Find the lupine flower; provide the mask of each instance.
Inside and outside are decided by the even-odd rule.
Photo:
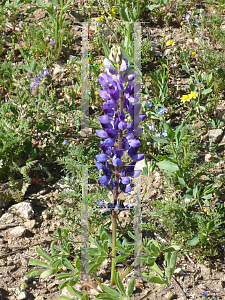
[[[160,114],[164,114],[165,112],[165,108],[159,108],[157,112]]]
[[[64,140],[63,143],[64,144],[66,145],[68,142],[67,140]]]
[[[97,202],[98,206],[102,208],[104,212],[102,214],[103,217],[108,215],[111,214],[111,211],[114,210],[118,212],[119,215],[120,211],[133,209],[133,206],[129,204],[125,206],[124,205],[123,200],[122,202],[121,200],[119,205],[115,205],[115,203],[106,203],[100,200],[97,200]]]
[[[158,132],[156,132],[155,135],[156,137],[160,137],[160,133]]]
[[[150,145],[152,143],[148,142],[147,141],[147,145]]]
[[[104,114],[98,118],[103,128],[96,130],[97,136],[105,140],[99,143],[103,153],[96,155],[97,162],[96,163],[97,168],[103,172],[103,176],[98,178],[102,186],[114,192],[117,191],[117,195],[122,192],[129,193],[132,189],[130,182],[130,177],[134,178],[140,175],[141,171],[134,170],[136,162],[141,160],[145,157],[143,153],[138,153],[140,142],[137,138],[142,134],[142,129],[138,127],[140,122],[144,120],[147,115],[140,114],[141,104],[136,102],[140,101],[137,93],[141,88],[141,84],[133,84],[136,77],[136,73],[128,68],[128,61],[122,58],[122,54],[120,48],[113,47],[110,52],[109,59],[105,58],[103,64],[106,69],[106,73],[100,73],[99,78],[99,82],[103,89],[98,90],[99,96],[106,101],[102,106]],[[122,158],[124,154],[128,154],[132,161],[127,167],[120,170],[123,164]],[[112,210],[116,210],[120,208],[122,204],[117,208],[117,197],[114,204],[108,204],[107,209],[104,215],[110,214]],[[132,120],[129,124],[127,121],[128,114]],[[118,65],[117,69],[111,62]],[[102,201],[97,203],[103,205]],[[115,142],[118,137],[118,143]],[[117,145],[121,145],[120,149]],[[111,159],[111,164],[108,163]]]
[[[175,41],[171,40],[169,40],[166,44],[167,46],[171,46],[175,44]]]

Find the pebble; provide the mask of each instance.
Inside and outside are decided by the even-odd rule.
[[[213,143],[215,144],[219,142],[219,141],[222,137],[223,133],[223,130],[221,129],[212,129],[214,130],[209,130],[208,134],[209,138],[212,142]]]
[[[8,236],[11,237],[21,237],[25,235],[27,229],[21,226],[18,226],[14,228],[8,232]]]

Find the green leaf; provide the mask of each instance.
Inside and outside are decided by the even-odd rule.
[[[80,273],[81,269],[80,260],[78,256],[76,259],[76,267]]]
[[[48,264],[39,260],[35,259],[30,259],[29,261],[29,265],[37,266],[44,267],[48,268],[52,266]]]
[[[55,248],[55,246],[54,248],[55,244],[54,240],[51,244],[51,252],[53,256],[58,254],[58,253]]]
[[[193,237],[188,240],[187,244],[191,246],[194,246],[198,244],[199,240],[199,235],[194,235]]]
[[[165,270],[165,274],[168,280],[168,283],[171,279],[173,274],[173,270],[174,271],[172,267],[167,267]]]
[[[101,293],[97,295],[96,298],[99,299],[104,300],[102,299],[108,300],[112,300],[110,299],[114,300],[119,298],[115,298],[115,296],[110,295],[106,293]],[[120,297],[119,299],[121,299]]]
[[[35,277],[39,277],[45,270],[46,272],[46,269],[38,269],[36,270],[32,270],[28,272],[27,272],[25,276],[29,278]]]
[[[175,172],[179,170],[179,166],[178,168],[177,164],[174,163],[166,160],[164,160],[156,164],[159,166],[159,167],[167,171],[171,172]]]
[[[63,259],[62,264],[67,268],[75,272],[77,272],[77,269],[75,268],[74,267],[67,259]]]
[[[184,188],[186,185],[186,184],[185,180],[181,177],[178,176],[178,180],[181,186],[182,185]]]
[[[116,284],[120,291],[123,296],[126,297],[126,294],[125,289],[122,282],[120,277],[118,272],[117,274],[116,272],[115,276],[115,280]]]
[[[36,252],[41,256],[51,263],[53,262],[53,260],[49,254],[47,254],[47,252],[43,250],[40,246],[37,246],[36,248]]]
[[[67,286],[66,288],[69,293],[74,296],[78,297],[80,300],[82,296],[80,292],[79,292],[74,288],[71,286]]]
[[[38,9],[40,8],[38,7],[31,7],[31,8],[26,10],[26,14],[31,14]]]
[[[47,278],[47,277],[56,273],[57,273],[57,270],[55,269],[47,269],[49,270],[45,270],[40,276],[40,278]]]
[[[161,277],[164,278],[164,274],[163,273],[157,265],[155,262],[153,266],[149,266],[150,269],[155,272]]]
[[[169,144],[169,141],[165,140],[166,139],[159,138],[155,136],[151,136],[151,138],[155,141],[159,143],[168,144]]]
[[[207,225],[207,229],[206,229],[208,233],[215,227],[215,223],[214,220],[211,220]]]
[[[54,6],[58,9],[60,9],[60,7],[58,3],[54,0],[49,0],[52,4]]]
[[[105,292],[115,297],[118,297],[118,299],[123,299],[123,297],[119,292],[114,289],[111,289],[113,288],[107,286],[103,284],[102,283],[102,287]]]
[[[45,8],[45,4],[40,0],[36,0],[36,3],[42,7]]]
[[[102,42],[102,44],[105,54],[106,57],[109,58],[110,50],[108,46],[105,42],[104,40],[100,41]]]
[[[75,275],[72,273],[61,273],[57,275],[56,275],[55,279],[57,280],[66,279],[73,277]]]
[[[132,294],[134,289],[135,281],[135,277],[132,277],[129,282],[128,287],[128,289],[127,291],[129,298]]]
[[[213,92],[213,89],[209,88],[210,89],[204,89],[206,90],[202,91],[202,95],[211,94],[209,93]]]

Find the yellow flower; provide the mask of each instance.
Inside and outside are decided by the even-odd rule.
[[[101,23],[101,19],[99,18],[98,17],[96,21],[99,23]]]
[[[190,99],[190,95],[184,95],[180,98],[182,103],[189,102],[190,102],[191,98]]]
[[[102,22],[104,20],[104,16],[103,15],[100,17]]]
[[[113,15],[114,13],[115,15],[115,11],[114,6],[111,11]]]
[[[95,91],[95,95],[98,95],[99,94],[98,91]]]
[[[194,56],[195,56],[196,53],[194,51],[191,53],[193,57]]]
[[[195,92],[191,92],[188,96],[191,98],[189,99],[195,99],[198,95],[199,94]]]
[[[167,46],[171,46],[175,44],[175,41],[171,40],[169,40],[166,44]]]
[[[182,22],[180,24],[182,27],[184,23]]]

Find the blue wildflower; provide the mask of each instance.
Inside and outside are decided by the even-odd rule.
[[[150,108],[152,107],[152,103],[150,101],[146,101],[146,105]]]
[[[161,135],[161,137],[167,137],[167,132],[165,130]]]
[[[153,124],[149,125],[148,124],[149,129],[153,131],[157,130],[155,129],[155,125]]]
[[[64,140],[63,143],[64,144],[66,145],[68,142],[67,140]]]
[[[165,112],[165,108],[159,108],[157,112],[160,114],[164,114]]]
[[[188,21],[189,21],[190,17],[190,14],[187,13],[185,17],[185,20]]]

